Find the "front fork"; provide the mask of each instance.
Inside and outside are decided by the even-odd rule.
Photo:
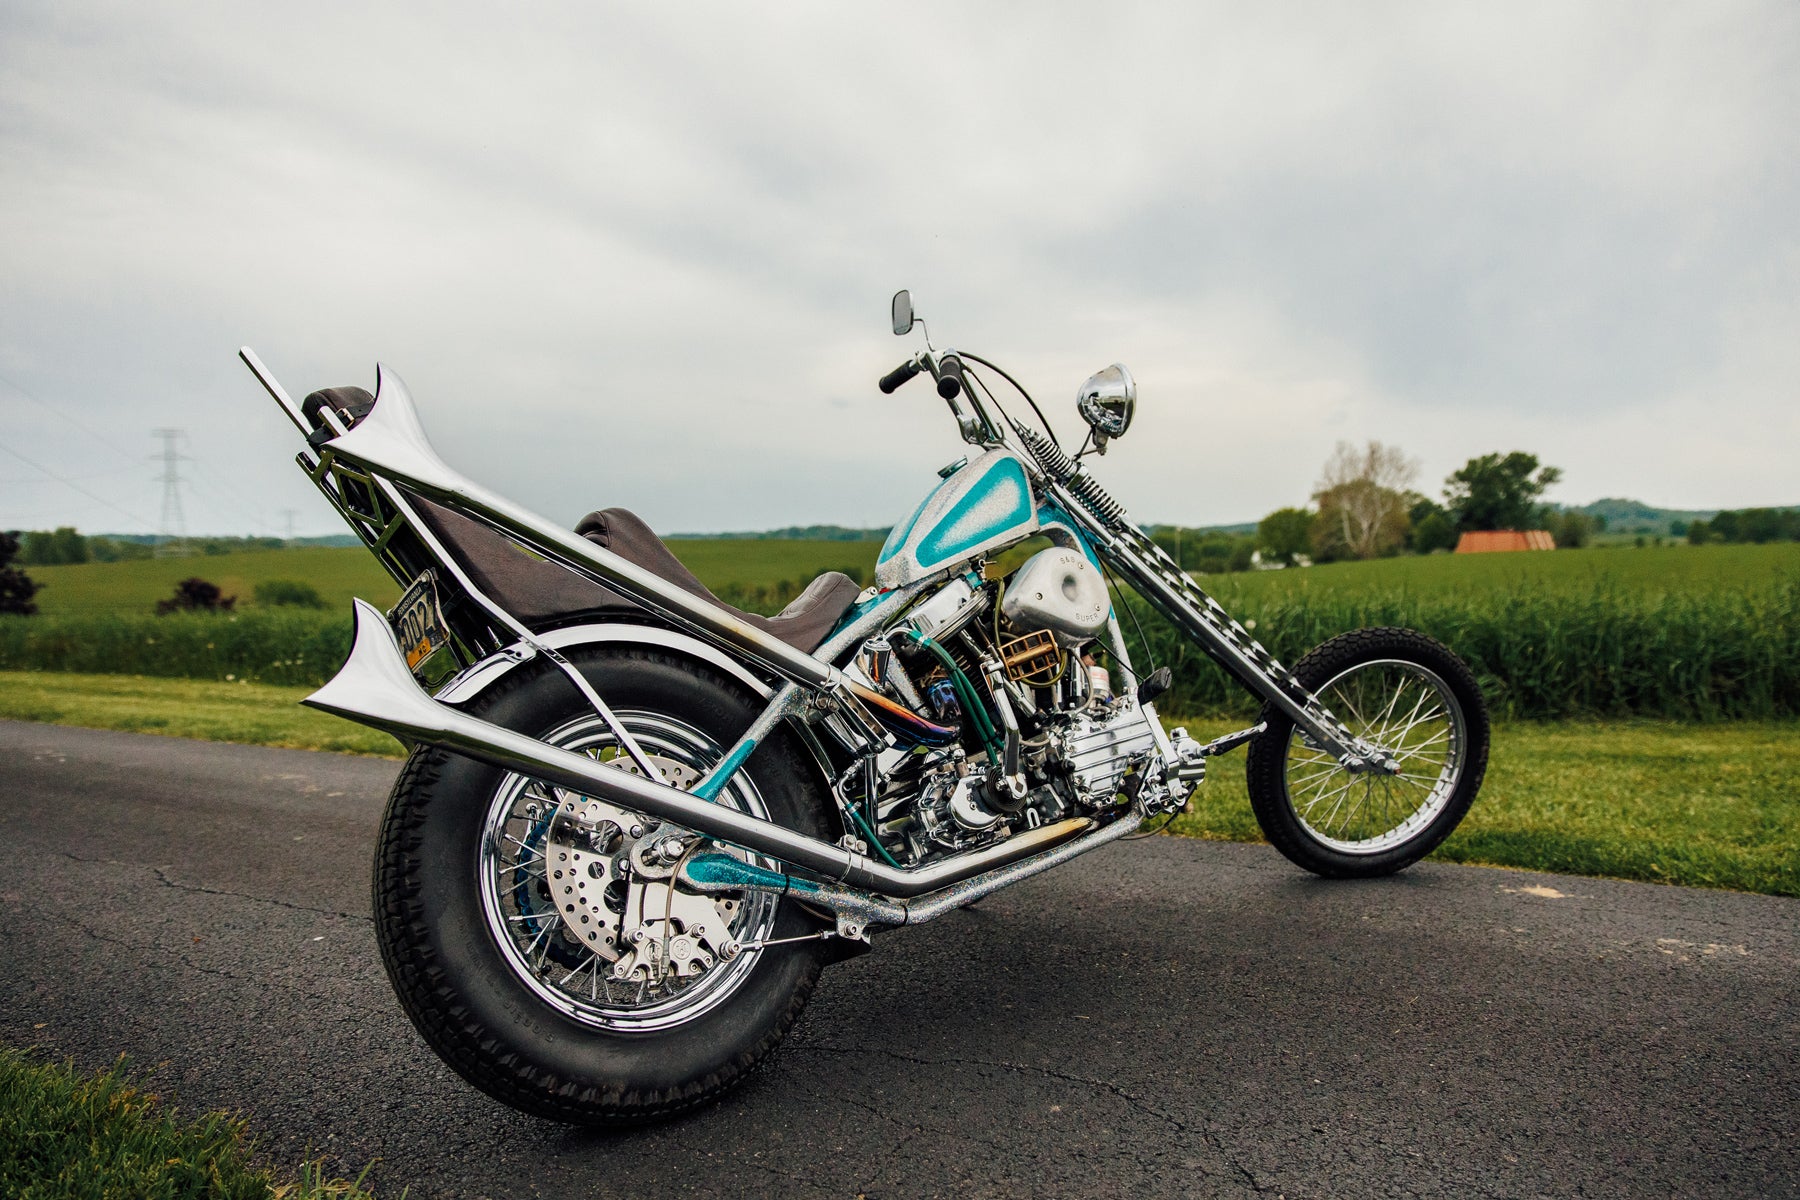
[[[1068,512],[1075,513],[1101,554],[1171,622],[1198,642],[1207,653],[1252,692],[1270,703],[1295,723],[1312,746],[1333,754],[1346,769],[1355,773],[1394,773],[1399,767],[1387,750],[1354,734],[1209,595],[1196,584],[1165,551],[1127,519],[1100,523],[1075,496],[1065,493],[1057,497]]]

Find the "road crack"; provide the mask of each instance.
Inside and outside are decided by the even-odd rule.
[[[186,883],[173,879],[160,867],[152,867],[152,871],[156,878],[163,886],[190,893],[238,898],[291,910],[330,916],[372,924],[372,916],[304,905],[262,896],[222,889],[217,889]]]

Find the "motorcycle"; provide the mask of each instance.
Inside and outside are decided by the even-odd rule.
[[[934,347],[905,290],[892,299],[892,330],[923,345],[878,384],[885,394],[929,375],[969,447],[882,546],[870,588],[837,572],[821,575],[774,618],[721,603],[633,513],[607,508],[568,532],[460,475],[433,451],[402,381],[378,366],[376,391],[329,387],[295,403],[248,347],[240,355],[309,443],[296,462],[405,591],[390,613],[356,600],[353,646],[341,671],[304,703],[394,734],[411,748],[384,813],[372,894],[382,960],[406,1013],[432,1048],[474,1086],[526,1112],[576,1124],[617,1125],[658,1119],[716,1099],[755,1070],[793,1025],[827,964],[870,950],[872,935],[930,921],[1017,882],[1173,819],[1204,779],[1209,760],[1244,745],[1251,805],[1269,843],[1303,869],[1339,879],[1392,874],[1431,852],[1461,821],[1482,784],[1490,736],[1484,700],[1467,665],[1445,646],[1409,629],[1363,629],[1332,638],[1286,669],[1130,519],[1089,468],[1134,423],[1136,385],[1119,363],[1082,383],[1076,405],[1089,433],[1073,455],[1058,443],[1035,400],[1003,369],[976,354]],[[1168,667],[1139,672],[1117,617],[1128,587],[1263,703],[1254,725],[1204,743],[1160,721],[1154,703],[1172,684]],[[1038,425],[1013,418],[1000,390],[1024,399]]]

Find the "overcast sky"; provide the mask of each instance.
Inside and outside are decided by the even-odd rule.
[[[440,452],[465,473],[564,523],[600,505],[627,504],[662,532],[897,520],[961,449],[942,403],[921,383],[884,398],[873,382],[913,348],[885,330],[889,293],[909,285],[934,337],[1008,365],[1070,434],[1076,384],[1117,359],[1139,379],[1138,421],[1101,470],[1140,521],[1239,522],[1306,499],[1336,439],[1382,439],[1417,457],[1426,493],[1472,454],[1523,448],[1563,468],[1562,502],[1618,496],[1693,508],[1800,503],[1800,8],[1793,3],[1372,5],[709,4],[454,7],[32,4],[12,0],[0,18],[0,526],[152,532],[162,505],[151,428],[185,427],[188,531],[261,533],[342,529],[291,462],[298,440],[234,356],[248,342],[294,392],[372,380],[378,358],[407,380]]]

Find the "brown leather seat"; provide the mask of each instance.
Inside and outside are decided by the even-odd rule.
[[[496,531],[433,502],[414,499],[422,518],[437,536],[451,546],[474,582],[518,619],[531,627],[558,623],[573,616],[623,610],[640,613],[642,608],[622,595],[532,555]],[[860,584],[841,572],[827,572],[814,579],[778,616],[767,617],[733,608],[719,600],[673,554],[639,517],[620,507],[590,513],[575,528],[581,535],[686,591],[720,607],[808,654],[823,642],[859,594]]]

